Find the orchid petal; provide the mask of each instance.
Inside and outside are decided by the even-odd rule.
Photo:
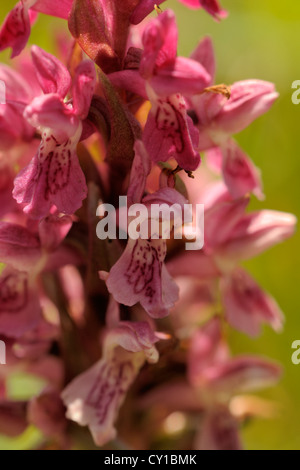
[[[242,260],[249,259],[258,255],[275,245],[287,239],[293,235],[297,221],[294,215],[286,213],[268,210],[263,210],[245,215],[235,227],[230,237],[218,250],[217,257],[221,264],[228,263],[232,265]]]
[[[166,10],[166,11],[150,22],[145,29],[143,36],[143,40],[144,52],[141,60],[140,69],[140,73],[145,79],[149,79],[153,74],[156,68],[159,68],[176,59],[178,38],[178,32],[174,13],[170,10]]]
[[[221,279],[221,289],[222,297],[225,309],[225,315],[231,326],[253,337],[257,336],[260,332],[260,326],[262,322],[269,323],[275,331],[281,331],[283,322],[283,314],[275,300],[261,289],[259,285],[243,270],[237,269],[229,276]]]
[[[74,137],[59,144],[51,134],[51,130],[45,133],[44,141],[41,145],[39,150],[29,165],[22,170],[15,180],[15,186],[13,195],[19,204],[25,204],[24,212],[31,215],[34,218],[39,219],[49,215],[51,208],[54,204],[60,212],[71,215],[79,209],[87,194],[87,188],[84,175],[80,166],[76,152],[76,148],[81,135],[82,127],[80,123]]]
[[[117,302],[130,306],[140,302],[150,316],[157,318],[163,317],[167,315],[169,310],[174,304],[178,298],[178,289],[176,285],[169,275],[163,263],[166,253],[166,248],[164,240],[144,240],[140,239],[136,240],[129,239],[125,250],[121,257],[112,268],[106,283],[108,289]]]
[[[66,67],[54,56],[46,52],[37,46],[32,46],[31,50],[33,62],[35,66],[38,79],[41,87],[46,94],[53,93],[57,93],[62,98],[66,97],[71,85],[71,77]]]
[[[127,392],[145,361],[156,340],[148,325],[144,323],[136,323],[130,324],[126,322],[121,324],[117,330],[112,330],[107,334],[104,345],[104,357],[91,368],[71,382],[62,393],[62,398],[68,409],[67,417],[83,426],[88,425],[95,442],[100,447],[116,437],[116,430],[114,426],[119,410],[123,403]],[[159,356],[154,357],[151,351],[149,358],[156,361]]]
[[[74,114],[84,120],[87,116],[90,108],[92,98],[94,93],[96,82],[96,73],[94,65],[91,61],[86,60],[81,63],[77,68],[75,72],[75,76],[73,90],[73,110]]]
[[[207,36],[203,39],[200,42],[196,48],[191,55],[191,59],[200,63],[207,71],[211,78],[209,85],[211,85],[214,83],[216,70],[216,64],[213,44],[211,38]]]
[[[44,132],[43,138],[49,139],[64,140],[68,140],[68,138],[73,137],[78,128],[78,118],[74,115],[72,110],[65,106],[58,94],[48,94],[35,98],[26,108],[24,112],[24,116],[31,125],[37,128],[46,128],[51,129],[51,136],[46,136],[47,131]]]
[[[29,38],[31,30],[31,25],[30,18],[28,10],[34,1],[20,0],[13,9],[7,16],[0,30],[0,51],[4,50],[9,47],[13,48],[12,49],[12,58],[18,56],[25,47]]]
[[[200,156],[196,150],[198,142],[198,133],[191,120],[187,114],[184,99],[179,95],[174,95],[164,99],[151,99],[152,105],[145,128],[143,138],[145,146],[152,160],[156,163],[160,161],[166,161],[171,158],[175,158],[179,166],[183,169],[193,171],[197,169],[200,163]]]

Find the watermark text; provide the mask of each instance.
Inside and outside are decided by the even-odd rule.
[[[119,209],[117,211],[112,204],[102,204],[98,206],[96,214],[101,219],[97,225],[96,231],[98,238],[102,240],[111,239],[134,239],[153,240],[162,239],[167,240],[172,238],[177,239],[186,239],[185,245],[186,250],[201,250],[204,245],[204,204],[198,204],[194,207],[190,204],[181,205],[175,203],[171,205],[164,203],[159,204],[157,203],[148,205],[144,204],[133,204],[128,207],[126,196],[119,196]]]

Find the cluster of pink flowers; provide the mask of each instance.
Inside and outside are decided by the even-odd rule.
[[[241,263],[292,236],[297,221],[293,215],[272,210],[246,211],[251,195],[264,199],[260,172],[232,137],[270,109],[278,96],[272,83],[251,79],[228,86],[215,84],[215,60],[211,38],[204,38],[189,58],[177,57],[178,31],[175,16],[163,0],[20,0],[0,28],[0,51],[11,46],[15,59],[11,66],[0,64],[0,79],[6,84],[6,104],[0,105],[0,338],[7,346],[7,365],[0,368],[0,432],[15,437],[32,424],[43,433],[45,447],[68,448],[89,446],[89,430],[96,445],[102,447],[118,437],[131,448],[154,448],[160,439],[169,444],[165,424],[169,417],[180,416],[182,425],[176,436],[178,449],[241,449],[239,430],[244,418],[233,405],[242,395],[278,382],[281,366],[259,356],[231,356],[226,339],[228,326],[250,336],[259,335],[262,324],[269,324],[276,332],[282,328],[283,315],[275,300],[241,267]],[[205,245],[201,251],[186,251],[184,240],[151,239],[99,240],[96,234],[98,204],[117,204],[120,195],[127,195],[130,205],[142,202],[149,210],[153,204],[205,204]],[[58,46],[58,58],[33,45],[30,56],[26,45],[38,12],[68,20],[70,38]],[[45,385],[38,396],[22,402],[12,400],[9,391],[9,377],[18,370],[42,378]],[[228,15],[216,0],[179,0],[189,8],[204,8],[216,21]],[[244,399],[245,416],[252,413]],[[78,425],[89,428],[85,434]]]

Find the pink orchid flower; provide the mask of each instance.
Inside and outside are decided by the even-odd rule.
[[[174,13],[168,10],[149,23],[144,31],[143,38],[144,50],[140,65],[140,74],[146,80],[148,96],[152,105],[144,131],[143,140],[153,162],[165,161],[171,158],[175,159],[181,168],[192,171],[200,165],[200,157],[196,149],[198,145],[198,135],[187,112],[185,100],[181,94],[193,94],[202,92],[209,82],[210,77],[203,67],[198,67],[196,61],[188,59],[177,57],[178,33]]]
[[[0,65],[0,81],[5,83],[5,103],[0,104],[0,191],[2,204],[0,210],[1,217],[7,216],[11,212],[20,212],[16,201],[12,198],[13,182],[19,168],[27,165],[38,146],[38,140],[35,133],[35,128],[29,124],[23,115],[26,107],[35,97],[41,95],[42,91],[37,79],[34,68],[31,62],[26,59],[18,62],[16,70],[3,64]]]
[[[158,353],[154,345],[158,339],[147,322],[120,322],[117,328],[108,331],[103,346],[103,358],[91,368],[73,380],[62,393],[62,398],[67,408],[67,417],[82,426],[88,426],[97,445],[102,446],[116,437],[117,432],[114,425],[121,407],[128,391],[139,371],[146,361],[154,364],[158,359]]]
[[[231,357],[222,332],[222,326],[220,318],[214,317],[203,326],[195,331],[192,337],[187,360],[187,380],[175,380],[162,385],[147,393],[141,400],[141,406],[148,408],[159,402],[164,405],[168,410],[192,412],[194,417],[198,412],[200,424],[196,434],[194,448],[206,450],[237,450],[243,448],[239,435],[239,423],[231,411],[230,404],[235,395],[246,392],[251,392],[263,389],[277,383],[281,375],[281,369],[276,363],[257,356],[241,356]]]
[[[31,25],[35,20],[38,12],[57,17],[67,19],[72,5],[73,0],[20,0],[13,9],[7,16],[0,30],[0,51],[10,47],[12,48],[12,58],[20,54],[25,47],[29,38],[31,31]]]
[[[149,315],[155,318],[159,318],[168,315],[170,309],[178,299],[178,288],[170,276],[164,263],[166,252],[166,240],[162,238],[134,239],[129,237],[127,245],[120,258],[110,271],[109,275],[105,277],[107,288],[117,302],[130,306],[134,305],[139,302]],[[182,209],[185,200],[177,191],[170,188],[161,189],[152,194],[142,198],[145,189],[146,179],[150,171],[149,157],[141,142],[137,142],[135,149],[135,158],[133,163],[128,191],[128,197],[131,204],[142,202],[150,208],[152,204],[165,204],[169,205],[176,204]],[[142,222],[148,225],[148,221],[151,221],[151,215],[147,213],[146,219]]]
[[[40,223],[38,236],[32,233],[24,227],[5,222],[0,222],[0,260],[7,265],[0,277],[0,333],[10,337],[19,338],[36,327],[41,319],[41,309],[39,297],[39,277],[40,273],[58,268],[71,262],[76,263],[77,256],[70,248],[60,245],[72,226],[72,220],[67,216],[60,218],[52,216]]]
[[[211,80],[210,75],[200,63],[194,60],[181,57],[177,57],[178,32],[174,13],[169,9],[151,21],[145,28],[142,39],[144,50],[141,57],[139,70],[126,70],[111,74],[110,78],[115,85],[124,87],[149,99],[152,105],[143,134],[143,140],[150,157],[155,163],[174,158],[180,167],[188,171],[194,171],[200,165],[200,156],[197,150],[199,139],[198,132],[187,113],[186,102],[182,95],[191,95],[202,92]]]
[[[281,374],[281,369],[278,365],[259,357],[242,355],[231,358],[228,350],[224,343],[221,331],[221,322],[219,318],[215,317],[202,328],[197,331],[194,335],[189,353],[189,367],[188,372],[190,383],[201,388],[203,387],[208,389],[210,394],[214,396],[217,401],[222,394],[222,401],[228,394],[228,399],[234,394],[258,390],[270,386],[278,381]]]
[[[237,269],[228,276],[224,276],[221,280],[221,293],[225,312],[225,316],[230,325],[236,329],[254,337],[260,333],[260,326],[263,321],[271,325],[275,331],[281,331],[283,323],[283,314],[277,303],[269,294],[265,293],[250,275],[241,269]]]
[[[234,83],[231,87],[231,97],[229,98],[220,94],[208,93],[196,96],[191,99],[192,107],[196,114],[195,121],[200,132],[199,141],[199,151],[209,151],[207,157],[217,163],[217,170],[222,170],[224,180],[233,197],[237,198],[251,192],[261,199],[263,198],[262,185],[260,173],[253,163],[231,138],[231,136],[237,134],[247,127],[256,119],[268,111],[278,96],[272,83],[259,80],[247,80]],[[215,61],[213,47],[210,38],[204,38],[192,54],[192,58],[199,61],[209,72],[213,79],[215,72]]]
[[[71,86],[71,78],[67,69],[53,56],[34,46],[32,50],[33,59],[39,81],[45,95],[36,98],[26,107],[24,115],[30,124],[41,130],[42,140],[39,150],[28,166],[24,168],[16,178],[13,196],[19,204],[24,204],[24,212],[33,218],[40,219],[48,215],[54,205],[61,213],[72,214],[80,207],[87,194],[87,189],[84,175],[81,169],[76,152],[77,145],[82,135],[82,122],[87,116],[93,93],[96,79],[94,65],[89,61],[84,61],[77,67],[72,90],[73,94],[73,105],[63,102]]]
[[[249,203],[249,198],[232,199],[224,186],[223,190],[205,214],[205,242],[204,251],[196,254],[185,253],[172,260],[168,263],[168,269],[174,278],[178,275],[195,276],[199,279],[206,280],[217,278],[221,278],[221,290],[227,321],[235,328],[251,336],[256,336],[260,331],[260,323],[269,323],[276,331],[281,329],[283,318],[282,312],[273,298],[262,290],[248,274],[238,268],[239,263],[256,256],[293,235],[297,221],[294,215],[275,211],[264,210],[245,214],[245,210]]]
[[[283,315],[279,307],[273,298],[262,290],[258,284],[245,272],[237,268],[238,263],[256,256],[271,247],[292,236],[297,221],[294,215],[265,210],[247,214],[243,214],[248,202],[247,198],[239,200],[219,203],[209,210],[206,217],[206,229],[207,251],[211,253],[217,265],[223,274],[220,286],[227,320],[233,327],[251,336],[257,336],[260,331],[260,324],[264,322],[270,324],[275,331],[281,330],[283,321]],[[223,227],[222,231],[217,232],[216,227]]]
[[[292,214],[269,210],[262,210],[243,215],[232,228],[231,234],[226,235],[223,239],[219,239],[218,245],[214,249],[215,257],[219,266],[224,272],[229,271],[239,262],[250,259],[262,253],[275,245],[280,243],[289,238],[294,234],[297,221],[296,217]],[[214,244],[214,240],[212,237],[208,243]],[[230,207],[223,207],[225,210]],[[210,219],[210,214],[206,217]],[[232,202],[230,205],[236,203]]]
[[[205,278],[218,277],[218,273],[229,273],[241,262],[252,258],[289,238],[294,234],[297,219],[293,214],[269,210],[262,210],[249,213],[244,213],[249,203],[249,198],[245,197],[233,201],[224,184],[220,194],[218,190],[218,198],[205,211],[205,239],[204,252],[191,253],[187,252],[179,256],[168,263],[168,267],[172,275],[193,275]],[[200,263],[188,263],[189,258],[194,260],[196,255]],[[201,201],[205,205],[205,195]],[[210,193],[214,188],[208,187]],[[208,257],[214,259],[214,263]],[[217,190],[219,185],[215,184]]]

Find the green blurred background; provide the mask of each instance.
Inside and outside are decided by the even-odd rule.
[[[259,119],[238,136],[239,143],[262,170],[266,199],[263,203],[254,200],[251,207],[275,209],[299,214],[300,198],[300,153],[299,148],[300,106],[292,105],[292,82],[300,78],[300,51],[298,47],[300,36],[300,3],[292,0],[221,0],[223,7],[229,10],[229,17],[218,24],[202,11],[191,11],[174,0],[168,0],[167,4],[177,12],[180,32],[179,54],[188,55],[204,35],[211,35],[214,41],[218,65],[216,82],[229,84],[237,80],[253,78],[274,81],[281,97],[268,114]],[[284,376],[279,385],[260,395],[279,404],[279,414],[271,420],[259,419],[248,422],[242,431],[246,449],[300,449],[300,366],[293,365],[291,361],[292,350],[291,345],[294,340],[300,339],[300,256],[299,251],[300,239],[297,233],[294,238],[248,263],[247,267],[264,288],[274,295],[285,313],[286,321],[284,332],[278,335],[267,327],[259,339],[253,341],[241,334],[232,333],[230,340],[234,352],[255,352],[277,360],[284,365]],[[54,32],[66,27],[64,22],[41,15],[33,29],[30,42],[38,44],[50,52],[53,48],[52,39]],[[25,448],[39,437],[31,428],[22,438],[14,441],[0,437],[0,449]],[[25,377],[17,377],[13,386],[14,394],[20,398],[26,397],[38,384],[24,383]],[[15,0],[7,0],[0,5],[0,23],[13,4]],[[9,56],[7,52],[0,54],[0,61],[7,61]]]

